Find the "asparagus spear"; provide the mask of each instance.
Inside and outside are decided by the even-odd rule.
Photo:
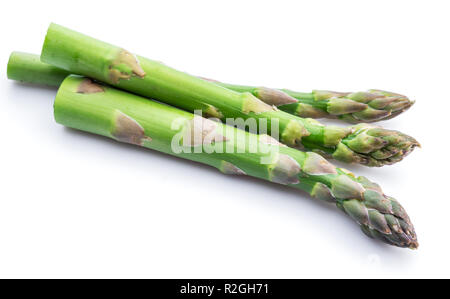
[[[7,75],[9,79],[20,81],[22,82],[39,84],[51,86],[59,86],[62,82],[70,73],[59,68],[40,62],[40,57],[37,55],[21,52],[12,52],[9,59],[7,69]]]
[[[392,245],[414,249],[418,247],[416,234],[408,216],[399,203],[391,197],[384,195],[380,187],[364,177],[357,177],[348,171],[335,167],[318,154],[311,152],[304,152],[284,146],[268,135],[256,135],[200,117],[196,115],[109,87],[95,83],[87,78],[71,75],[64,80],[57,94],[54,105],[55,120],[62,125],[152,149],[215,167],[226,174],[248,175],[300,189],[309,193],[313,198],[333,203],[358,223],[366,235]]]
[[[50,24],[41,54],[41,61],[77,74],[88,76],[140,95],[156,99],[189,111],[202,110],[205,115],[219,118],[246,119],[252,118],[266,120],[268,129],[272,127],[272,121],[276,120],[279,124],[279,140],[288,146],[306,148],[347,163],[358,163],[369,166],[382,166],[400,161],[418,145],[417,141],[411,137],[396,131],[387,130],[365,124],[344,128],[333,126],[324,126],[316,121],[293,116],[261,101],[250,93],[239,93],[176,70],[156,61],[133,55],[124,49],[105,43],[55,24]]]
[[[367,92],[345,93],[326,91],[314,91],[310,93],[304,93],[292,91],[284,89],[279,90],[262,87],[255,87],[229,84],[209,79],[201,78],[238,92],[249,92],[267,104],[276,106],[281,110],[301,117],[314,118],[328,117],[332,118],[336,117],[343,120],[351,123],[370,122],[389,119],[408,109],[414,102],[401,95],[379,90],[370,90]],[[8,65],[8,78],[15,80],[19,79],[25,82],[49,85],[52,86],[58,86],[70,72],[49,65],[41,62],[39,56],[31,54],[18,52],[12,52]]]
[[[335,117],[352,123],[365,122],[371,122],[384,119],[388,119],[393,117],[408,109],[414,102],[401,95],[378,90],[369,90],[368,92],[346,93],[342,93],[327,91],[314,91],[310,93],[304,93],[292,91],[284,89],[279,90],[262,87],[255,87],[229,84],[209,79],[202,78],[237,92],[249,92],[267,104],[276,106],[281,110],[301,117],[316,118],[327,117],[331,118]],[[15,80],[19,79],[25,82],[41,84],[53,86],[58,86],[70,72],[61,69],[41,62],[39,56],[31,54],[19,52],[12,52],[8,65],[8,78]]]
[[[239,85],[224,83],[214,80],[203,78],[219,85],[238,92],[247,92],[251,93],[266,103],[275,106],[281,110],[301,117],[318,118],[337,118],[350,123],[372,122],[390,119],[400,114],[410,108],[415,103],[404,96],[396,93],[380,90],[373,89],[365,92],[339,92],[320,90],[315,90],[309,93],[299,92],[286,89],[273,89],[265,87],[259,87]]]

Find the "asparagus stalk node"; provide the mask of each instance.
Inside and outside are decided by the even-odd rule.
[[[98,84],[87,78],[71,75],[65,79],[58,91],[54,105],[55,120],[62,125],[152,149],[183,158],[210,165],[226,174],[247,175],[307,191],[314,198],[332,203],[357,222],[366,235],[392,245],[414,249],[418,247],[416,234],[409,218],[402,206],[393,198],[385,195],[379,186],[364,177],[357,177],[345,169],[336,168],[317,153],[300,151],[280,144],[268,135],[256,135],[197,116],[190,113],[103,85]],[[251,142],[256,142],[258,151],[251,150]],[[213,146],[213,151],[207,152]]]
[[[369,166],[381,166],[395,163],[401,160],[420,144],[411,137],[396,131],[387,130],[366,124],[345,128],[330,126],[324,126],[316,121],[294,116],[262,101],[249,92],[240,93],[173,69],[159,62],[133,55],[121,48],[105,43],[52,23],[48,30],[41,55],[41,61],[76,74],[84,75],[140,95],[158,100],[189,111],[202,110],[205,115],[221,118],[246,119],[253,118],[266,120],[268,129],[272,127],[271,122],[277,120],[279,125],[279,140],[286,145],[311,150],[344,162],[361,164]]]
[[[275,106],[279,109],[297,116],[309,118],[337,118],[350,123],[367,123],[390,119],[409,109],[415,103],[403,95],[381,90],[373,89],[363,92],[339,92],[320,90],[315,90],[310,93],[299,92],[286,89],[273,89],[265,87],[259,87],[239,85],[224,83],[214,80],[203,78],[220,86],[240,92],[248,92],[253,94],[264,102]]]

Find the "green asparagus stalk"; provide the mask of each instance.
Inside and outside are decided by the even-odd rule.
[[[38,55],[20,52],[12,52],[9,59],[7,69],[7,75],[9,79],[15,80],[28,83],[32,83],[51,86],[59,86],[62,82],[70,73],[66,71],[41,62]]]
[[[273,120],[279,121],[279,139],[288,146],[299,147],[318,152],[344,162],[364,164],[370,166],[382,166],[400,161],[418,145],[416,140],[399,132],[387,130],[365,124],[344,128],[333,126],[324,126],[315,121],[294,116],[265,103],[249,93],[239,93],[176,70],[156,61],[133,55],[124,49],[105,43],[52,23],[48,30],[41,55],[41,61],[80,75],[84,75],[140,95],[156,99],[189,111],[202,110],[205,115],[220,118],[245,119],[252,118],[265,120],[270,134]]]
[[[58,91],[54,105],[55,120],[62,125],[152,149],[182,158],[206,164],[216,168],[226,174],[247,175],[289,186],[306,191],[314,198],[332,203],[357,222],[366,235],[392,245],[414,249],[418,247],[416,234],[408,216],[399,203],[391,197],[384,195],[380,187],[364,177],[357,177],[348,171],[334,166],[316,153],[299,151],[281,144],[275,139],[267,135],[256,135],[168,106],[94,82],[87,78],[71,75],[65,79]]]
[[[213,80],[202,78],[237,92],[249,92],[267,104],[275,106],[279,109],[298,116],[308,118],[320,118],[324,117],[333,118],[338,118],[351,123],[370,122],[391,118],[408,109],[414,102],[401,95],[378,90],[369,90],[368,92],[346,93],[342,93],[327,91],[314,91],[310,93],[304,93],[292,91],[284,89],[279,90],[262,87],[256,87],[228,84]],[[49,85],[52,86],[58,86],[70,72],[57,68],[41,62],[39,56],[31,54],[18,52],[12,52],[8,65],[8,78],[15,80],[18,78],[25,82]]]
[[[219,85],[238,92],[248,92],[254,95],[267,104],[276,106],[280,110],[302,117],[311,118],[336,118],[351,123],[368,123],[377,121],[390,119],[409,109],[415,103],[404,96],[396,93],[380,90],[373,89],[365,92],[339,92],[320,90],[315,90],[309,93],[299,92],[286,89],[273,89],[265,87],[259,87],[239,85],[224,83],[214,80],[203,78]]]

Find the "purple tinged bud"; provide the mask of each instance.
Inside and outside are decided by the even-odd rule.
[[[363,121],[373,121],[380,120],[390,115],[390,110],[378,110],[368,107],[367,108],[361,111],[353,113],[353,116]]]
[[[387,234],[391,234],[391,231],[385,218],[384,215],[377,211],[378,210],[369,209],[368,213],[369,217],[370,227],[371,227],[377,230],[382,233]]]
[[[360,224],[365,225],[369,225],[369,218],[368,211],[364,205],[359,201],[354,199],[355,200],[347,200],[343,202],[343,207],[346,213],[352,218]]]
[[[336,167],[324,158],[318,154],[311,152],[307,152],[306,154],[306,158],[303,163],[303,167],[302,169],[304,173],[311,175],[318,175],[337,174]]]
[[[276,89],[273,89],[264,87],[260,87],[255,90],[255,95],[261,100],[267,104],[275,106],[285,105],[288,104],[296,103],[299,101],[298,100],[290,96],[284,92]]]
[[[339,115],[352,113],[362,111],[368,107],[366,104],[357,102],[346,98],[331,98],[328,102],[327,107],[327,111],[332,115]]]
[[[393,212],[392,208],[391,201],[388,199],[382,194],[377,191],[371,190],[366,190],[364,193],[364,198],[365,204],[368,208],[372,208],[386,214],[392,214]]]
[[[325,184],[321,183],[316,183],[313,188],[311,192],[311,195],[313,198],[328,202],[332,202],[332,203],[336,202],[336,200],[332,194],[331,191]]]
[[[269,177],[271,181],[277,183],[285,185],[292,184],[298,184],[299,182],[298,176],[300,175],[301,168],[297,161],[291,157],[287,155],[283,154],[279,154],[275,163],[272,164],[269,168]]]
[[[357,199],[362,200],[363,198],[364,187],[359,183],[353,180],[346,175],[340,175],[332,181],[332,192],[335,197],[339,199]]]

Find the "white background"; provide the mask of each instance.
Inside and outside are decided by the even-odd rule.
[[[447,1],[180,1],[10,1],[1,3],[0,90],[0,277],[149,278],[301,278],[324,277],[449,277],[449,141],[450,5]],[[381,125],[411,134],[424,145],[398,165],[377,169],[352,166],[348,168],[381,184],[387,194],[394,196],[404,205],[415,224],[421,246],[417,251],[391,247],[365,237],[350,219],[334,207],[314,201],[303,193],[254,179],[224,176],[214,169],[92,135],[64,128],[54,122],[52,112],[54,89],[19,84],[6,80],[6,67],[9,53],[14,50],[39,53],[49,22],[55,22],[188,72],[229,82],[290,88],[305,91],[324,89],[351,91],[379,88],[403,93],[418,101],[410,111]]]

